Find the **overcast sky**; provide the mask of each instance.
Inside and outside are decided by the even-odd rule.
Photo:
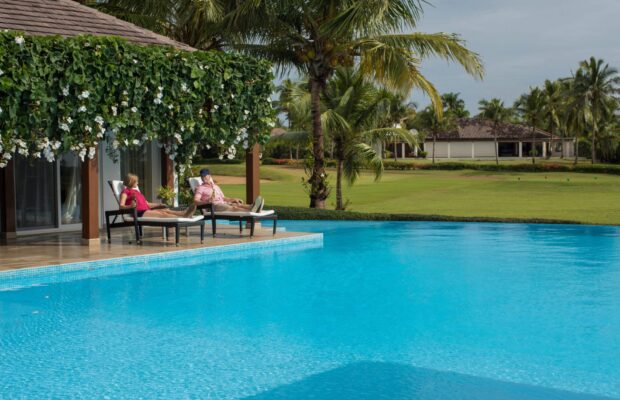
[[[418,29],[424,32],[447,32],[460,34],[467,42],[469,48],[479,53],[484,60],[486,75],[482,82],[474,80],[458,67],[447,65],[445,61],[431,60],[423,62],[422,72],[443,92],[460,92],[470,111],[477,112],[477,102],[483,98],[498,97],[510,104],[530,86],[540,85],[547,79],[553,79],[571,74],[581,60],[594,56],[601,58],[620,69],[620,0],[430,0],[433,7],[426,6]],[[418,93],[414,93],[413,98],[420,107],[428,104],[428,99]]]

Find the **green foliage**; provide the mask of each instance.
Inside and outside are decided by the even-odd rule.
[[[174,200],[176,197],[176,193],[173,187],[163,186],[159,188],[157,197],[162,200],[165,205],[171,206],[174,204]]]
[[[255,143],[264,143],[268,140],[269,129],[275,116],[270,101],[272,73],[268,62],[220,52],[188,52],[166,47],[133,45],[119,38],[80,36],[71,38],[26,36],[13,32],[1,32],[0,38],[0,168],[15,153],[51,160],[65,151],[74,150],[82,159],[95,156],[97,145],[104,139],[110,141],[113,149],[142,145],[145,141],[157,140],[181,168],[190,163],[200,145],[217,147],[220,157],[234,158],[238,147],[248,148]]]

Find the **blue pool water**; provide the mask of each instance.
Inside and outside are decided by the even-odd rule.
[[[151,271],[86,278],[0,291],[0,399],[95,398],[124,399],[306,399],[620,399],[620,229],[611,227],[449,223],[283,222],[289,230],[324,232],[324,246],[311,248],[279,248],[217,257],[153,261]]]

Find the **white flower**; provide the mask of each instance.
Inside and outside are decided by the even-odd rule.
[[[128,102],[126,101],[122,101],[121,104],[121,106],[126,107],[128,107]]]
[[[162,92],[164,88],[162,86],[158,86],[159,93],[160,92]]]
[[[224,89],[225,85],[224,87],[224,84],[221,84],[220,87],[222,89]]]
[[[87,150],[85,148],[81,150],[80,150],[78,154],[79,158],[80,156],[81,161],[84,161],[86,154]]]
[[[78,95],[78,98],[83,99],[89,98],[90,94],[89,92],[85,90],[86,91],[82,91],[80,95]]]
[[[244,109],[244,114],[246,115],[250,114],[250,111],[246,109],[245,111]]]
[[[218,110],[219,109],[219,105],[215,104],[217,105],[214,105],[211,111],[212,112],[214,112]]]
[[[69,86],[67,86],[63,88],[62,91],[63,96],[65,96],[65,97],[69,96],[70,92],[69,91]]]
[[[231,95],[230,95],[233,100],[235,97],[235,95],[231,93]]]
[[[0,115],[3,111],[3,110],[0,106]]]
[[[19,154],[24,156],[28,156],[28,150],[24,148],[19,147],[18,152]]]
[[[66,120],[68,124],[72,124],[73,121],[71,117],[68,117]]]
[[[120,144],[118,140],[114,140],[112,144],[113,148],[116,149],[118,148]]]
[[[138,110],[137,107],[136,108],[135,106],[131,108],[131,110],[133,113],[137,113]]]
[[[130,144],[129,143],[128,139],[124,139],[124,143],[126,146]]]
[[[243,148],[246,149],[248,148],[248,141],[246,140],[244,140],[243,144]]]
[[[326,176],[324,175],[326,174],[322,173],[321,172],[320,177],[324,178]]]
[[[0,68],[0,75],[1,77],[4,73]]]
[[[92,132],[92,127],[88,126],[86,126],[85,129],[85,131],[90,132],[88,133]]]
[[[188,88],[186,83],[182,83],[181,85],[181,89],[183,92],[187,92]]]
[[[52,143],[52,148],[55,150],[59,149],[62,143],[59,141],[55,141],[53,142]]]
[[[145,86],[144,88],[145,92],[149,92],[149,88]]]
[[[271,103],[272,101],[271,97],[267,97],[267,102]]]
[[[12,157],[10,153],[8,152],[7,152],[3,154],[3,159],[6,160],[10,160]]]
[[[223,144],[226,142],[224,140],[220,140],[220,144],[224,145]]]
[[[182,143],[182,138],[180,134],[178,133],[177,132],[174,136],[176,139],[178,143],[182,144],[183,142]]]
[[[139,62],[135,59],[132,60],[134,64],[137,64]]]
[[[211,147],[208,143],[206,146],[207,149],[210,149]]]
[[[160,97],[156,98],[153,100],[154,104],[161,104],[162,102],[160,98],[158,98]]]
[[[168,107],[168,109],[172,110],[174,108],[172,104],[169,104]]]
[[[222,161],[224,157],[221,153],[219,156],[220,161],[221,159]]]
[[[228,154],[227,158],[229,159],[233,159],[234,157],[234,155],[232,154]]]
[[[96,151],[96,147],[90,147],[88,151],[88,157],[89,159],[93,159],[95,155]]]
[[[59,125],[59,128],[64,131],[69,132],[70,128],[69,127],[66,123],[63,123]]]
[[[125,90],[121,93],[125,96],[129,95],[127,94],[129,93]]]
[[[115,116],[117,116],[117,107],[115,106],[111,106],[112,115]]]
[[[134,139],[132,142],[133,145],[139,145],[140,143],[141,142],[137,139]]]
[[[268,126],[271,127],[275,127],[275,122],[272,121],[268,123]]]
[[[16,44],[20,45],[20,46],[24,44],[25,40],[23,36],[17,36],[16,38],[15,36],[15,40],[14,38]]]
[[[78,112],[86,112],[86,110],[87,110],[85,106],[81,105],[83,106],[81,106],[78,108]]]
[[[102,117],[98,115],[98,116],[95,117],[94,121],[99,125],[103,125],[104,123],[104,121]]]

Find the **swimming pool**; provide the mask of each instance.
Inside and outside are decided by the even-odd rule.
[[[149,262],[151,270],[89,277],[85,275],[52,283],[0,291],[0,398],[142,398],[371,399],[379,398],[456,399],[579,399],[620,398],[620,228],[588,226],[401,222],[282,222],[289,230],[324,232],[324,246],[279,248],[198,259],[171,259]]]

